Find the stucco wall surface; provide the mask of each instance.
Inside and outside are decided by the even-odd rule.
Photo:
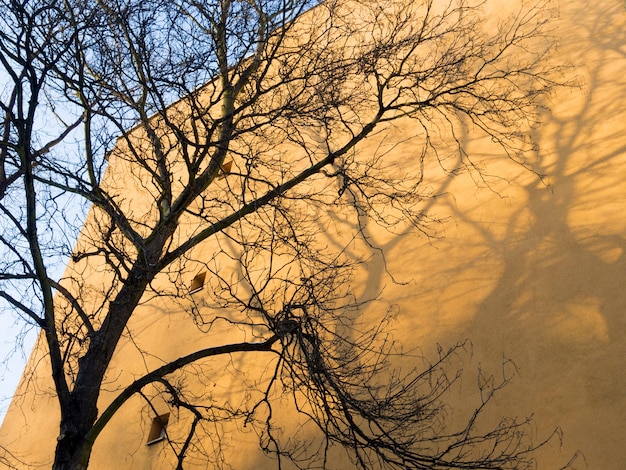
[[[552,29],[559,42],[553,61],[573,65],[568,71],[577,86],[559,89],[549,98],[542,125],[531,132],[540,149],[534,155],[533,170],[546,176],[542,183],[533,172],[503,158],[489,141],[474,138],[469,126],[464,145],[491,177],[477,182],[469,173],[444,174],[434,161],[425,170],[435,193],[443,195],[431,201],[429,209],[439,217],[438,237],[432,240],[408,231],[393,235],[368,226],[372,243],[384,250],[384,260],[376,249],[353,281],[356,295],[362,298],[380,294],[380,300],[363,312],[375,321],[378,309],[395,308],[394,337],[409,347],[420,347],[428,357],[438,344],[449,345],[468,338],[467,355],[462,361],[466,374],[456,397],[458,413],[475,403],[475,380],[478,367],[492,374],[508,373],[512,383],[500,393],[490,409],[490,416],[533,416],[538,440],[548,436],[557,427],[561,434],[537,454],[538,469],[560,469],[578,452],[571,469],[618,470],[626,467],[626,374],[622,365],[626,352],[626,190],[624,180],[626,164],[626,10],[621,0],[562,1]],[[114,381],[101,400],[110,400],[116,387],[142,370],[192,351],[200,341],[206,346],[233,337],[230,329],[216,325],[208,341],[185,316],[185,306],[157,299],[142,306],[131,326],[134,340],[120,346],[110,374]],[[1,428],[0,443],[34,468],[49,468],[57,431],[57,413],[45,370],[46,356],[36,349],[28,366],[26,378]],[[148,426],[140,399],[128,402],[96,443],[90,469],[168,469],[170,464],[162,460],[159,445],[144,445]],[[202,365],[211,393],[236,399],[244,395],[246,384],[228,370],[245,370],[252,382],[256,371],[265,367],[263,359],[236,358]],[[256,449],[256,434],[235,426],[210,445],[223,446],[224,460],[234,469],[272,468],[272,462]],[[420,153],[419,135],[414,138],[410,121],[401,121],[385,133],[373,137],[360,150],[371,153],[387,142],[397,142],[390,154],[395,165],[411,165],[410,156]],[[328,213],[329,232],[341,236],[344,219]],[[197,256],[211,252],[210,244],[198,250]],[[366,248],[354,245],[355,258]],[[166,411],[166,403],[156,403],[157,411]],[[202,291],[194,300],[202,307]],[[284,420],[289,421],[287,404]]]

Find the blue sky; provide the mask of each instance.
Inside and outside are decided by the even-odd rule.
[[[23,327],[23,324],[16,324],[15,319],[11,319],[6,313],[0,316],[0,330],[2,333],[0,344],[0,421],[3,420],[9,405],[25,366],[27,358],[33,346],[36,335],[33,329],[28,333],[22,345],[17,345],[17,351],[15,342]]]

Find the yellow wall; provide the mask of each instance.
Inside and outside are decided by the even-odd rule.
[[[387,268],[401,284],[394,284],[387,275],[381,258],[375,254],[354,282],[356,293],[363,297],[382,291],[384,302],[373,305],[365,314],[374,317],[387,303],[399,306],[394,335],[409,346],[421,346],[428,355],[436,344],[448,345],[468,337],[472,345],[463,390],[472,390],[477,365],[497,374],[504,357],[513,360],[518,374],[493,404],[491,415],[534,416],[539,439],[558,426],[563,430],[562,448],[555,441],[538,454],[539,468],[560,468],[575,452],[582,452],[571,468],[617,470],[626,466],[626,374],[622,368],[626,350],[626,186],[624,182],[626,155],[626,12],[621,0],[561,1],[559,18],[553,21],[560,45],[555,60],[572,62],[579,87],[558,90],[547,103],[553,110],[532,134],[542,149],[536,154],[535,170],[548,175],[545,186],[524,168],[500,158],[493,146],[473,138],[470,127],[465,145],[492,173],[506,179],[491,178],[489,188],[466,173],[453,177],[443,175],[435,163],[426,168],[434,190],[447,193],[431,202],[431,210],[445,221],[440,227],[441,239],[429,240],[415,235],[391,236],[372,228],[372,240],[386,251]],[[117,354],[110,376],[122,383],[143,370],[138,346],[156,355],[147,359],[148,368],[193,350],[199,344],[218,344],[233,333],[215,331],[208,337],[198,334],[185,315],[185,306],[158,301],[141,307],[131,326],[136,344],[125,343]],[[36,395],[31,381],[24,381],[2,425],[0,444],[40,469],[50,465],[57,430],[56,413],[45,368],[40,368]],[[143,403],[133,399],[114,419],[95,445],[91,469],[126,468],[141,469],[168,468],[159,458],[160,445],[144,446],[150,419]],[[272,463],[254,450],[256,436],[248,430],[223,436],[226,461],[235,469],[270,468]],[[238,378],[225,373],[229,365],[217,360],[205,365],[212,393],[237,397],[237,390],[246,386]],[[411,123],[403,121],[385,135],[372,138],[364,152],[377,148],[378,139],[388,142],[412,134]],[[393,150],[399,166],[419,150],[419,140],[409,140]],[[236,367],[252,371],[256,366],[238,355]],[[35,351],[29,367],[46,365]],[[458,395],[461,403],[477,398]],[[328,224],[341,229],[340,219]],[[195,300],[202,306],[203,292]],[[178,425],[174,416],[171,429]]]

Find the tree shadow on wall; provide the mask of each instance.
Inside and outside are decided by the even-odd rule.
[[[549,177],[550,187],[532,182],[523,186],[526,203],[511,212],[503,231],[494,230],[487,224],[478,225],[463,213],[457,213],[456,217],[475,227],[488,249],[487,253],[499,267],[494,287],[478,306],[471,328],[471,336],[481,357],[501,350],[518,364],[521,379],[509,395],[522,408],[535,409],[539,420],[563,425],[567,445],[582,451],[591,468],[614,468],[626,459],[622,444],[624,436],[621,420],[626,404],[623,391],[626,385],[621,358],[626,350],[626,289],[626,226],[623,215],[626,199],[623,171],[626,163],[626,144],[624,129],[626,102],[623,78],[626,71],[626,30],[618,2],[603,2],[605,8],[566,13],[572,23],[562,25],[562,36],[569,39],[559,50],[583,65],[577,68],[584,81],[581,92],[562,92],[558,97],[567,101],[554,103],[554,113],[546,118],[546,125],[536,130],[534,138],[545,150],[539,153],[535,169]]]

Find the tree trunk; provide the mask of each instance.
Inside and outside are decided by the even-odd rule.
[[[85,440],[83,436],[66,434],[61,434],[58,438],[55,454],[54,462],[52,468],[54,470],[86,470],[88,466],[92,445]]]

